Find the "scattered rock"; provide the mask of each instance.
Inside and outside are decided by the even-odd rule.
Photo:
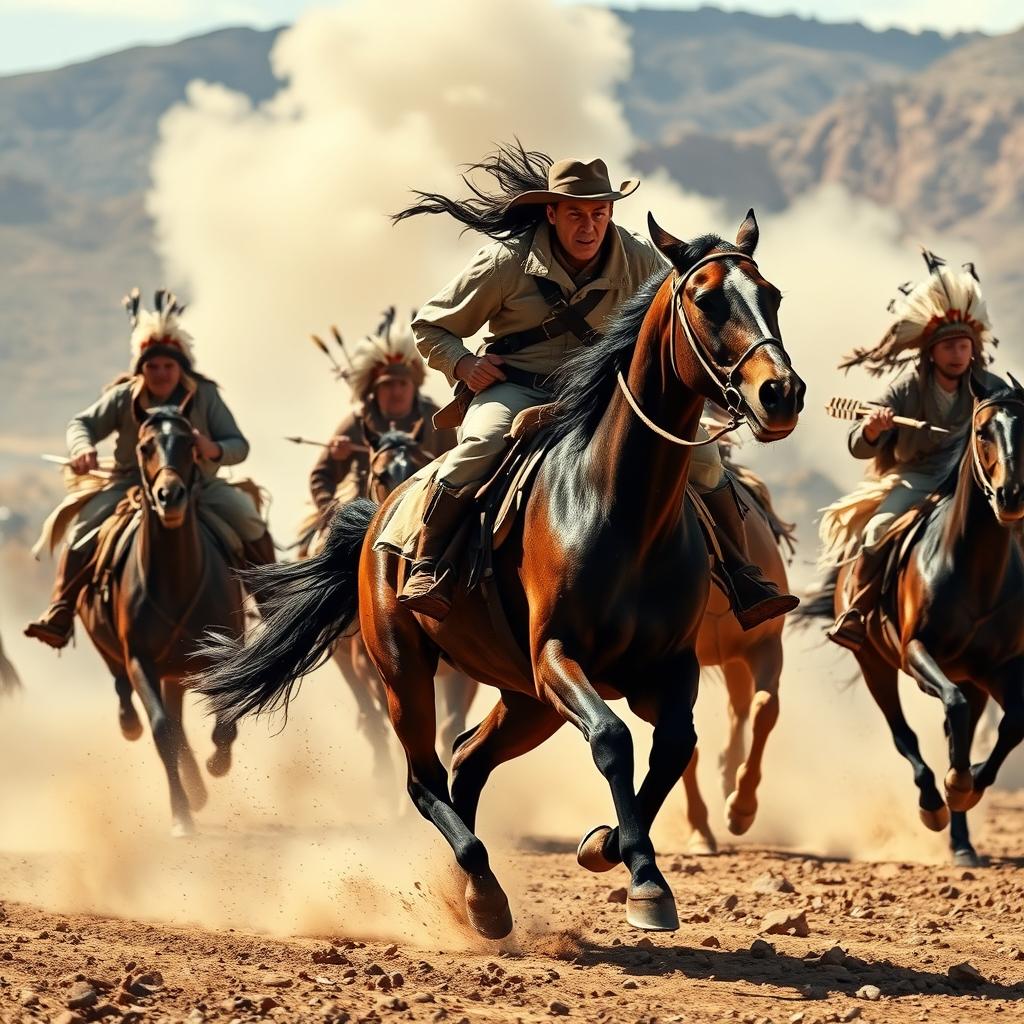
[[[625,989],[633,990],[638,988],[637,981],[629,980],[624,983],[622,987]]]
[[[286,988],[290,987],[294,984],[293,980],[290,976],[280,973],[268,973],[261,978],[261,983],[266,986],[272,988]]]
[[[314,951],[311,956],[312,962],[318,964],[350,965],[350,960],[336,948],[331,947],[325,950]]]
[[[707,948],[713,948],[717,949],[721,948],[721,944],[718,938],[713,935],[705,937],[701,942],[701,946]]]
[[[802,1012],[797,1012],[790,1016],[789,1020],[789,1024],[801,1024],[805,1019],[805,1014]]]
[[[66,1002],[67,1007],[74,1010],[92,1007],[96,1004],[98,997],[96,990],[86,982],[80,981],[74,983],[70,988]]]
[[[844,965],[848,955],[846,950],[841,945],[835,944],[819,957],[819,962],[823,964],[834,965]]]
[[[739,902],[739,898],[734,894],[730,894],[722,900],[721,905],[724,910],[731,911],[735,909]]]
[[[398,947],[395,943],[387,947],[384,951],[384,956],[390,957],[395,955],[398,951]]]
[[[856,998],[872,1001],[878,1001],[881,996],[881,991],[876,985],[865,985],[858,989],[856,993]]]
[[[947,970],[947,975],[951,981],[958,984],[970,986],[978,986],[986,983],[987,980],[969,961],[950,966]]]
[[[270,996],[264,996],[259,1000],[258,1009],[261,1014],[265,1015],[275,1008],[281,1006],[281,1002]]]
[[[19,997],[19,1002],[21,1006],[28,1008],[37,1006],[39,1003],[39,998],[36,992],[28,988],[20,990]]]
[[[768,872],[756,878],[751,887],[753,892],[761,894],[784,893],[796,893],[795,887],[783,876],[775,876]]]
[[[636,947],[642,949],[652,949],[656,947],[653,942],[649,937],[645,936],[637,940]]]
[[[802,910],[797,912],[783,910],[772,912],[766,915],[763,920],[761,931],[767,934],[794,935],[798,937],[807,937],[810,933],[810,928],[806,919],[806,912]]]
[[[758,938],[753,941],[750,947],[750,953],[752,957],[759,959],[766,959],[775,956],[776,952],[774,945],[762,939]],[[802,1014],[798,1015],[802,1020]]]
[[[623,904],[627,903],[627,889],[624,887],[620,888],[614,889],[608,893],[607,900],[608,903]]]
[[[564,1016],[569,1014],[570,1010],[569,1006],[562,1002],[555,1000],[549,1004],[548,1009],[551,1014],[557,1016]]]
[[[85,1019],[79,1014],[71,1010],[64,1010],[52,1019],[51,1024],[84,1024]]]
[[[855,1006],[849,1008],[842,1014],[838,1018],[840,1022],[849,1022],[861,1017],[862,1013],[861,1008]]]

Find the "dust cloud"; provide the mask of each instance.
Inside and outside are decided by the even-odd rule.
[[[200,367],[220,382],[254,447],[248,470],[274,493],[273,526],[285,542],[300,518],[311,454],[288,447],[283,434],[326,437],[347,407],[347,397],[306,337],[335,321],[350,338],[369,330],[385,305],[412,308],[438,288],[478,244],[436,217],[391,227],[386,216],[404,206],[410,187],[459,191],[456,168],[513,136],[557,154],[600,155],[624,178],[633,143],[614,90],[630,69],[624,29],[606,12],[525,0],[510,19],[505,3],[356,2],[310,13],[279,38],[271,59],[283,86],[275,97],[257,108],[220,85],[197,82],[162,122],[149,203],[170,283],[188,297]],[[166,783],[148,735],[132,746],[119,737],[112,684],[86,640],[59,659],[12,634],[11,625],[36,608],[2,609],[8,652],[26,679],[25,695],[0,707],[2,846],[32,866],[12,879],[5,895],[57,907],[285,933],[333,931],[460,946],[470,940],[438,910],[437,892],[451,893],[450,853],[432,828],[411,812],[400,781],[380,794],[365,740],[355,732],[355,704],[330,665],[306,681],[286,728],[276,735],[262,722],[244,724],[231,776],[209,781],[210,805],[197,817],[201,836],[186,844],[169,842]],[[789,636],[780,725],[769,745],[760,817],[748,839],[826,854],[942,860],[945,842],[918,825],[912,779],[863,687],[841,688],[853,665],[809,636]],[[782,319],[787,343],[809,386],[808,413],[784,456],[850,482],[858,470],[842,457],[843,426],[826,421],[820,408],[833,390],[871,395],[863,381],[837,384],[833,368],[841,353],[882,333],[893,287],[918,271],[917,257],[894,216],[833,189],[806,196],[786,213],[762,216],[761,267],[786,293]],[[529,834],[573,839],[611,814],[609,795],[580,736],[567,728],[534,754],[499,769],[482,802],[480,829],[503,879],[516,878],[514,842]],[[677,235],[733,231],[745,213],[682,193],[663,176],[653,176],[615,214],[623,224],[641,231],[648,208]],[[709,678],[698,706],[703,783],[719,838],[726,839],[715,762],[725,734],[724,689]],[[944,766],[938,708],[912,693],[908,713],[936,770]],[[661,848],[683,849],[687,834],[679,791],[671,796],[655,833]],[[192,709],[188,728],[201,762],[209,751],[208,722]],[[650,730],[626,715],[637,737],[637,772],[645,769]],[[482,693],[470,718],[487,710],[493,695]],[[440,397],[445,385],[435,376],[428,387]]]

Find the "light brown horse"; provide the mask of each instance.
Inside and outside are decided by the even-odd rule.
[[[197,508],[199,473],[195,458],[192,424],[176,406],[134,411],[140,424],[137,454],[142,483],[141,521],[111,581],[109,599],[94,587],[84,591],[77,610],[90,637],[113,676],[121,702],[121,726],[126,739],[137,739],[143,730],[132,703],[132,692],[140,696],[169,783],[173,836],[185,836],[193,831],[192,813],[204,806],[208,794],[182,725],[183,678],[206,663],[195,655],[196,641],[209,629],[234,638],[244,633],[243,594],[224,553],[199,521]],[[214,752],[206,762],[211,775],[220,776],[229,771],[236,724],[218,719],[213,730]]]
[[[636,927],[660,931],[679,927],[674,897],[656,862],[649,830],[666,797],[683,773],[696,743],[692,712],[698,684],[697,635],[707,601],[710,573],[707,545],[691,503],[684,500],[694,441],[705,397],[746,418],[760,441],[780,440],[795,428],[805,389],[780,341],[777,314],[781,295],[752,262],[759,229],[751,210],[732,245],[713,235],[682,243],[650,221],[652,238],[671,263],[671,270],[654,278],[623,308],[601,341],[570,359],[560,376],[547,448],[515,530],[495,554],[493,579],[508,618],[508,635],[495,622],[487,602],[462,579],[445,622],[420,619],[397,602],[404,562],[373,545],[405,489],[400,487],[377,510],[370,502],[353,502],[338,511],[322,554],[299,565],[255,571],[259,585],[271,588],[275,609],[249,644],[221,643],[216,665],[201,683],[217,710],[233,718],[285,704],[297,680],[327,656],[335,637],[358,616],[364,641],[387,691],[391,720],[408,757],[408,792],[418,810],[448,841],[465,878],[467,918],[480,934],[497,939],[510,933],[513,915],[474,826],[480,794],[493,768],[538,746],[568,720],[580,730],[611,792],[619,825],[594,828],[582,840],[577,860],[594,871],[624,864],[629,871],[626,919]],[[501,691],[498,703],[481,723],[460,738],[453,761],[451,785],[435,750],[434,679],[440,652],[465,673]],[[636,791],[630,730],[606,701],[620,697],[654,727],[648,774]]]
[[[775,618],[745,632],[732,613],[728,600],[719,588],[713,586],[698,637],[697,654],[702,669],[720,667],[728,696],[729,739],[718,761],[726,800],[726,819],[730,833],[741,836],[751,828],[757,812],[757,791],[761,778],[762,759],[768,738],[777,723],[779,712],[779,686],[783,664],[782,635],[785,617]],[[754,494],[738,483],[741,498],[750,510],[744,520],[747,548],[752,562],[783,592],[788,592],[788,580],[779,542],[790,535],[786,524],[781,524]],[[697,779],[698,753],[696,749],[684,774],[688,822],[692,829],[688,849],[695,854],[717,853],[717,842],[709,824],[707,807],[699,790]],[[745,736],[748,721],[751,726],[751,747],[746,753]]]

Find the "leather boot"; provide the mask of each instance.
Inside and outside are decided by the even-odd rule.
[[[866,616],[879,600],[883,583],[883,572],[886,548],[880,549],[863,549],[854,566],[851,586],[854,596],[849,607],[838,616],[834,624],[826,633],[827,638],[842,647],[855,652],[860,650],[867,638],[866,625]]]
[[[259,538],[253,541],[243,541],[243,556],[246,568],[270,565],[276,563],[276,552],[271,535],[268,530]],[[262,608],[263,604],[262,598],[257,589],[253,588],[250,591],[258,606]],[[247,584],[247,589],[251,589],[251,584]]]
[[[428,495],[415,560],[410,574],[398,599],[404,607],[442,622],[449,612],[457,573],[454,567],[447,565],[439,567],[441,560],[474,500],[472,491],[459,492],[435,480]]]
[[[717,567],[716,577],[730,600],[733,612],[743,629],[748,631],[764,622],[793,610],[799,605],[799,599],[793,595],[783,593],[775,583],[765,577],[759,567],[751,563],[747,552],[745,529],[738,499],[731,481],[727,480],[715,490],[700,495],[715,520],[715,534],[722,552],[722,560]]]
[[[39,619],[28,624],[23,634],[38,639],[57,650],[65,647],[73,634],[75,613],[78,597],[92,575],[95,545],[91,543],[78,548],[66,546],[61,556],[50,606]]]

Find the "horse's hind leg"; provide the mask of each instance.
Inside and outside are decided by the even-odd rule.
[[[728,798],[736,789],[736,774],[746,755],[746,731],[755,689],[754,677],[746,661],[737,658],[727,662],[721,667],[727,691],[728,700],[729,735],[726,747],[720,756],[719,762],[724,797]]]
[[[475,821],[480,794],[492,771],[502,763],[523,755],[534,749],[556,732],[564,723],[564,719],[552,708],[527,695],[512,691],[504,691],[496,704],[480,724],[456,740],[452,768],[451,792],[454,808],[469,829],[475,832]]]
[[[357,729],[369,742],[373,755],[373,781],[382,795],[393,793],[397,782],[394,760],[392,754],[392,742],[387,725],[387,701],[381,681],[367,654],[361,635],[357,633],[349,639],[340,638],[331,654],[357,703]]]
[[[934,774],[924,761],[920,752],[918,740],[905,718],[899,696],[897,670],[865,645],[856,656],[869,691],[887,720],[897,751],[912,764],[915,783],[919,791],[919,812],[922,822],[932,831],[941,831],[949,822],[949,812],[942,797],[936,788]]]
[[[699,750],[696,746],[683,774],[683,781],[686,800],[687,816],[691,831],[687,848],[689,853],[698,856],[709,856],[718,853],[717,841],[710,827],[708,809],[699,789],[697,772],[699,757]]]
[[[1017,663],[1005,672],[1006,682],[993,687],[992,692],[1002,707],[1003,715],[998,726],[997,739],[987,759],[973,770],[975,790],[979,795],[995,782],[999,770],[1009,753],[1024,740],[1024,665]]]
[[[130,741],[134,741],[140,738],[144,729],[133,702],[133,691],[130,679],[120,671],[115,671],[115,688],[119,701],[119,724],[121,732],[124,738]]]
[[[944,780],[947,801],[950,810],[968,810],[977,803],[981,795],[975,788],[970,763],[971,729],[970,724],[971,710],[965,693],[944,674],[921,640],[914,638],[906,647],[907,669],[916,680],[923,691],[940,699],[944,705],[946,730],[949,744],[950,768]]]
[[[200,811],[207,804],[208,794],[199,767],[184,730],[183,712],[184,688],[179,682],[168,680],[163,684],[164,703],[171,726],[178,736],[178,761],[184,787],[188,797],[190,809],[194,812]]]
[[[746,759],[736,771],[735,790],[727,799],[725,807],[729,830],[735,835],[742,835],[752,826],[758,806],[757,792],[762,776],[762,761],[768,737],[777,723],[779,714],[779,684],[782,671],[783,657],[781,637],[775,633],[747,655],[750,672],[753,676],[755,688],[752,704],[751,746]]]
[[[220,778],[227,775],[232,765],[232,748],[238,734],[238,728],[235,722],[225,722],[218,716],[215,720],[211,738],[215,748],[213,753],[207,759],[206,766],[211,776]]]
[[[408,793],[420,814],[435,825],[452,847],[457,862],[466,876],[466,908],[471,925],[482,935],[496,940],[509,934],[513,924],[507,898],[490,867],[486,848],[455,811],[449,794],[447,774],[435,751],[436,732],[434,682],[438,653],[409,612],[399,606],[390,594],[385,598],[360,594],[360,605],[373,604],[372,611],[364,611],[362,618],[364,644],[385,685],[392,723],[408,759]],[[383,630],[378,634],[375,622],[368,623],[371,617],[379,619]],[[377,602],[386,602],[386,607],[377,607]]]
[[[478,689],[478,683],[462,673],[443,665],[437,683],[438,743],[441,759],[446,765],[451,762],[455,741],[465,731],[469,709]]]
[[[133,686],[141,701],[149,719],[151,730],[157,750],[164,765],[169,785],[172,817],[172,836],[183,836],[191,834],[194,830],[188,799],[180,778],[178,764],[178,746],[180,739],[180,730],[176,730],[166,711],[161,697],[157,672],[151,661],[130,654],[127,660],[127,670]]]

